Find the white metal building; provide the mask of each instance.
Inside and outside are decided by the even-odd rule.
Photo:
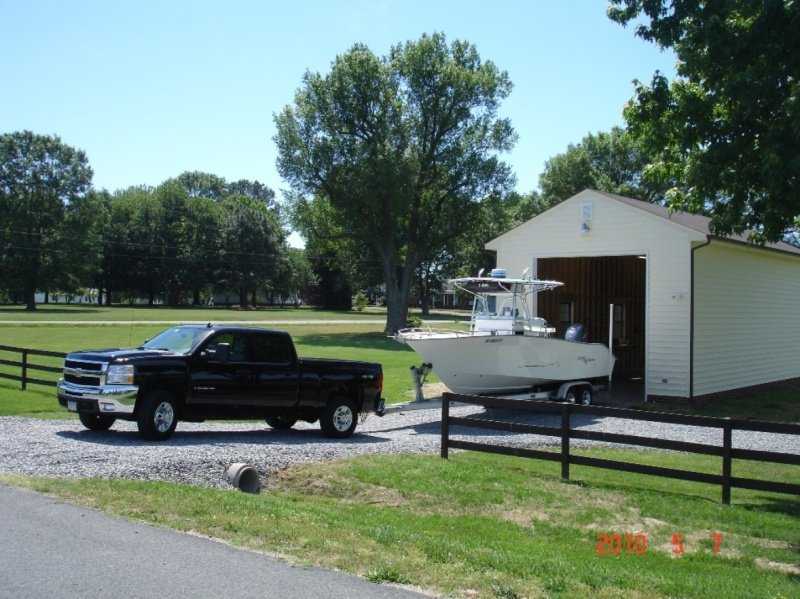
[[[607,342],[609,304],[614,303],[615,351],[633,371],[639,363],[646,396],[693,397],[800,377],[800,249],[783,242],[758,246],[748,243],[745,237],[718,238],[710,234],[708,217],[683,213],[670,213],[660,206],[604,192],[585,190],[489,242],[486,247],[496,252],[498,266],[506,268],[511,276],[518,276],[528,267],[538,277],[562,280],[567,284],[554,301],[543,294],[538,299],[539,314],[555,324],[589,319],[597,341]]]

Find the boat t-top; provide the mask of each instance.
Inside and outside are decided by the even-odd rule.
[[[496,268],[487,276],[466,277],[449,280],[455,288],[474,297],[469,330],[404,329],[398,332],[395,339],[413,348],[453,392],[465,394],[503,394],[532,391],[570,381],[583,381],[590,383],[609,380],[615,359],[605,344],[585,342],[585,328],[579,324],[570,325],[562,339],[556,336],[556,329],[548,324],[546,320],[530,313],[529,300],[533,294],[552,290],[562,286],[562,282],[533,279],[525,271],[520,278],[507,278],[505,269]]]

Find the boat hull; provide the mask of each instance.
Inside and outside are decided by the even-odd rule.
[[[432,369],[447,387],[456,393],[473,394],[506,393],[542,385],[574,380],[602,378],[608,376],[613,365],[613,358],[605,345],[598,343],[582,343],[547,337],[523,335],[433,335],[411,335],[402,340],[418,353],[424,361],[432,364]]]

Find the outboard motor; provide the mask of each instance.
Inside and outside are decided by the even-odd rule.
[[[565,341],[576,342],[581,342],[585,341],[586,334],[585,329],[583,324],[576,323],[569,326],[566,331],[564,337]]]

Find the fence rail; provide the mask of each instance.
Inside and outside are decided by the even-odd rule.
[[[20,367],[20,375],[16,375],[3,372],[0,372],[0,378],[20,382],[22,391],[26,389],[28,384],[34,384],[48,386],[56,386],[56,381],[43,379],[35,377],[28,376],[28,371],[33,371],[59,373],[62,372],[62,368],[33,363],[30,360],[31,357],[46,357],[63,359],[68,354],[50,351],[16,347],[12,346],[0,345],[0,352],[19,353],[21,360],[16,360],[0,359],[0,365],[16,367]]]
[[[722,489],[722,503],[730,504],[732,487],[800,495],[800,485],[731,476],[733,458],[753,461],[800,465],[800,454],[733,448],[732,443],[733,430],[796,435],[800,435],[800,425],[786,423],[717,418],[597,406],[591,406],[535,400],[520,400],[444,393],[442,402],[441,457],[447,460],[450,448],[561,462],[561,477],[568,481],[572,464],[720,485]],[[722,457],[721,474],[712,474],[570,454],[570,439],[579,439],[641,446]],[[634,435],[577,429],[571,427],[572,414],[587,414],[635,420],[722,429],[722,446]],[[488,429],[514,433],[524,433],[558,437],[561,441],[560,452],[506,446],[450,439],[450,426]],[[560,427],[542,426],[502,420],[450,416],[450,402],[457,402],[492,408],[558,413],[561,417]]]

